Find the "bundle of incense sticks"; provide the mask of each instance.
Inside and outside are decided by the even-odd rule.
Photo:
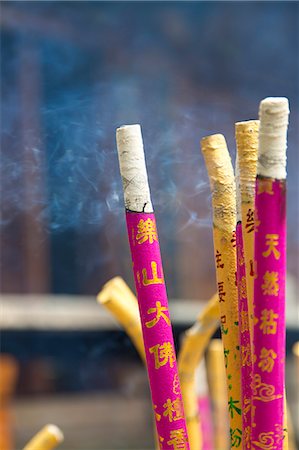
[[[117,144],[120,168],[123,184],[128,234],[133,264],[133,270],[141,321],[148,373],[151,391],[152,401],[160,447],[165,450],[174,448],[189,449],[188,438],[176,361],[176,357],[168,308],[168,302],[163,272],[155,218],[151,201],[145,162],[141,130],[139,125],[122,126],[117,131]]]
[[[64,438],[62,431],[55,425],[49,424],[42,428],[28,443],[23,450],[51,450],[57,447],[61,443],[63,442]]]
[[[255,246],[256,276],[254,286],[254,296],[255,314],[253,339],[254,347],[253,372],[253,391],[252,448],[283,449],[283,441],[285,370],[285,290],[286,268],[286,141],[289,111],[288,100],[284,98],[266,98],[260,104],[259,114],[260,118],[255,206],[259,222],[255,229]]]
[[[219,313],[218,296],[216,293],[210,300],[207,305],[198,317],[195,323],[185,334],[179,355],[178,366],[182,389],[182,394],[186,417],[188,434],[189,438],[190,450],[207,450],[211,449],[212,423],[208,406],[209,402],[207,386],[203,378],[203,368],[199,370],[199,366],[205,364],[202,360],[204,353],[211,337],[218,327],[219,321]],[[124,280],[120,277],[114,277],[105,284],[97,297],[98,302],[108,309],[115,318],[123,327],[129,336],[143,360],[145,361],[145,356],[140,317],[139,318],[138,304],[136,298]],[[203,395],[203,391],[206,386],[205,395]]]

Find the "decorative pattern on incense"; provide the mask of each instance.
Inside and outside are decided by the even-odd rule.
[[[249,323],[246,282],[245,263],[242,232],[242,226],[239,221],[236,228],[237,252],[237,273],[238,295],[239,319],[240,344],[241,350],[241,377],[242,399],[242,419],[243,441],[243,449],[251,449],[250,437],[251,439],[251,393],[252,371],[252,358]]]
[[[238,299],[236,283],[236,237],[235,233],[236,221],[236,202],[234,173],[224,136],[217,134],[202,139],[201,144],[210,180],[213,209],[213,232],[216,272],[220,310],[220,317],[222,337],[224,347],[225,365],[227,377],[228,397],[228,408],[230,420],[231,447],[242,448],[242,420],[241,416],[242,410],[240,352],[238,319]]]
[[[159,441],[162,450],[179,448],[189,450],[186,425],[177,368],[176,357],[168,308],[168,303],[156,226],[154,213],[139,213],[127,212],[126,217],[129,240],[132,257],[134,276],[137,293],[149,379]]]
[[[253,400],[252,448],[261,449],[281,450],[283,446],[284,381],[285,355],[285,311],[286,221],[286,189],[285,180],[275,180],[258,176],[256,183],[256,203],[255,207],[258,213],[259,225],[255,229],[255,247],[256,275],[254,287],[255,306],[254,329]]]

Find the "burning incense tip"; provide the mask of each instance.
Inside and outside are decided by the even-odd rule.
[[[117,145],[120,169],[123,185],[125,205],[127,210],[135,212],[142,212],[149,213],[153,212],[153,208],[151,200],[145,161],[142,134],[140,124],[134,125],[125,125],[117,129],[116,134]]]
[[[259,140],[258,157],[257,174],[260,175],[276,179],[286,179],[286,159],[287,137],[287,133],[289,110],[289,103],[287,98],[270,97],[261,101],[259,112],[260,119]]]

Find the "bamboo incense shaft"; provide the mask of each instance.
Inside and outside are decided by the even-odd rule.
[[[110,311],[116,319],[123,327],[129,336],[143,361],[145,362],[145,355],[143,339],[139,312],[137,300],[133,293],[121,277],[115,277],[106,283],[97,297],[97,301]]]
[[[260,120],[255,205],[259,222],[255,229],[255,248],[256,276],[254,286],[254,302],[255,308],[254,332],[253,395],[252,443],[252,449],[259,449],[262,445],[279,450],[283,449],[283,442],[285,377],[285,299],[286,259],[286,140],[289,110],[287,98],[267,98],[260,103]]]
[[[168,308],[168,303],[154,213],[151,201],[146,169],[140,125],[123,126],[117,130],[117,143],[121,176],[123,182],[127,227],[133,265],[134,276],[141,321],[148,373],[151,391],[153,409],[155,413],[156,424],[160,446],[163,450],[172,449],[179,444],[184,449],[189,450],[186,424],[185,420],[172,331]]]
[[[42,428],[28,443],[23,450],[51,450],[57,447],[61,443],[63,442],[64,438],[62,431],[55,425],[49,424]]]
[[[207,372],[211,398],[214,421],[214,450],[227,450],[229,446],[229,426],[227,414],[227,389],[225,380],[226,376],[225,366],[223,352],[223,344],[221,339],[212,339],[208,347],[207,354]]]
[[[205,350],[209,342],[211,337],[217,329],[219,321],[219,313],[218,296],[216,293],[208,303],[204,310],[199,316],[195,324],[190,329],[186,331],[179,354],[178,361],[179,377],[181,382],[181,386],[190,446],[190,450],[201,450],[203,443],[203,439],[201,431],[200,418],[198,410],[198,402],[196,392],[196,382],[195,375],[197,367],[203,356]]]
[[[240,348],[238,320],[238,297],[236,283],[236,256],[235,239],[236,217],[236,203],[235,180],[231,161],[224,136],[218,134],[202,138],[201,145],[210,181],[212,195],[213,215],[213,231],[216,273],[218,289],[222,338],[224,346],[225,364],[227,378],[228,396],[228,408],[230,420],[231,447],[242,447],[242,426],[241,409],[242,405],[241,386]]]
[[[253,338],[253,320],[254,266],[254,218],[255,186],[257,162],[258,133],[259,125],[259,120],[248,120],[250,121],[238,122],[235,125],[235,134],[239,166],[240,188],[241,212],[242,231],[243,239],[245,262],[246,276],[247,296],[249,315],[249,321],[251,345]]]
[[[252,377],[252,354],[250,334],[248,301],[246,277],[246,270],[243,240],[242,219],[241,196],[240,180],[239,159],[237,154],[235,168],[236,192],[236,218],[237,216],[236,233],[237,263],[237,278],[238,296],[239,334],[241,354],[241,382],[242,404],[242,425],[243,449],[251,449],[251,403],[252,391],[251,387]]]

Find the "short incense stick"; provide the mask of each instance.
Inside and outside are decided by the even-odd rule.
[[[250,121],[239,122],[235,124],[235,133],[239,166],[241,211],[241,216],[243,239],[245,261],[246,275],[247,297],[249,314],[249,322],[251,345],[253,338],[253,302],[254,280],[254,225],[255,221],[254,216],[255,187],[257,160],[258,134],[259,120],[248,120]],[[257,224],[258,219],[256,218]]]
[[[145,354],[142,333],[140,318],[137,300],[133,293],[121,277],[115,277],[106,283],[100,292],[97,297],[98,302],[111,312],[116,319],[123,327],[130,338],[142,359],[145,363]]]
[[[148,373],[159,441],[162,450],[173,449],[179,445],[181,449],[189,449],[186,424],[184,414],[181,391],[178,375],[173,337],[168,308],[168,303],[154,213],[151,201],[145,162],[141,129],[139,125],[132,125],[119,128],[116,133],[120,168],[123,184],[128,234],[132,258],[135,283],[142,327]]]
[[[23,450],[50,450],[56,448],[59,444],[63,442],[64,438],[62,431],[55,425],[49,424],[40,430],[29,442],[24,448]]]
[[[285,290],[286,268],[286,141],[289,111],[288,100],[284,98],[267,98],[261,102],[259,111],[260,121],[255,206],[259,222],[255,229],[255,248],[256,276],[254,286],[254,345],[253,386],[252,448],[268,448],[280,450],[283,448],[283,441],[285,370]]]
[[[243,243],[241,203],[240,179],[238,155],[237,154],[235,169],[236,191],[236,211],[237,215],[236,234],[237,262],[237,275],[238,297],[239,327],[239,334],[241,353],[241,381],[242,403],[242,423],[243,449],[251,449],[251,397],[252,392],[251,388],[252,376],[252,355],[249,324],[249,313],[248,309],[246,276],[244,250]]]
[[[229,428],[227,412],[227,398],[226,375],[223,351],[223,344],[221,339],[212,339],[208,348],[207,355],[207,372],[211,398],[214,421],[214,450],[227,450],[229,446]]]
[[[228,408],[230,420],[231,447],[242,447],[242,421],[241,414],[242,410],[240,356],[238,317],[238,299],[236,283],[236,240],[235,236],[236,218],[236,204],[234,172],[224,136],[218,134],[202,138],[201,145],[210,181],[212,195],[213,213],[213,232],[216,270],[220,311],[221,330],[224,349],[228,391]]]
[[[211,338],[218,326],[219,322],[219,313],[218,296],[216,293],[208,303],[204,310],[198,317],[196,322],[185,334],[180,351],[178,361],[179,374],[181,385],[187,425],[190,447],[191,450],[201,450],[203,443],[200,421],[200,417],[198,411],[198,402],[196,392],[196,381],[195,376],[198,365]]]

